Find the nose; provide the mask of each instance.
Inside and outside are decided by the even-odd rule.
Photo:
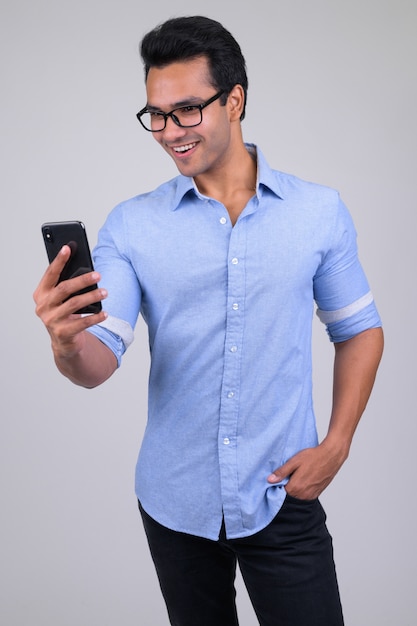
[[[183,137],[186,133],[188,129],[181,127],[175,123],[171,116],[167,116],[165,129],[158,134],[163,136],[166,141],[172,141],[179,138]]]

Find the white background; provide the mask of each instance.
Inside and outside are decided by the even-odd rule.
[[[46,220],[81,219],[86,225],[92,246],[108,212],[117,202],[150,189],[176,174],[173,164],[138,123],[134,113],[146,103],[138,43],[145,32],[172,15],[201,13],[219,20],[236,36],[246,57],[250,82],[247,117],[243,124],[244,138],[258,144],[273,167],[337,188],[350,209],[359,233],[360,254],[385,326],[386,348],[375,390],[356,435],[350,458],[323,497],[333,541],[347,626],[414,626],[417,616],[415,605],[416,559],[416,411],[415,404],[416,216],[416,3],[410,0],[258,0],[254,3],[190,0],[148,2],[129,0],[1,0],[1,112],[1,345],[2,349],[0,461],[1,465],[0,622],[7,626],[166,626],[168,622],[136,508],[133,486],[134,466],[145,422],[148,357],[146,333],[142,321],[122,367],[108,383],[93,392],[74,387],[54,370],[46,331],[34,313],[32,294],[47,264],[39,226]],[[314,323],[316,409],[321,434],[325,429],[330,404],[332,348],[321,325]],[[239,578],[238,603],[242,626],[257,624]]]

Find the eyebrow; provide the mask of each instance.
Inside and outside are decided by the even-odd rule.
[[[170,108],[170,111],[186,106],[191,105],[197,105],[205,101],[200,97],[193,96],[186,99],[173,103],[172,108]],[[150,111],[159,112],[163,113],[164,111],[159,107],[154,106],[148,103],[147,102],[146,108]]]

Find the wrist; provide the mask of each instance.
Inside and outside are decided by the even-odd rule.
[[[51,346],[53,354],[55,361],[59,361],[66,362],[77,358],[81,354],[85,342],[83,338],[82,333],[69,340],[64,341],[60,341],[53,337],[51,341]]]
[[[329,432],[320,445],[324,449],[326,450],[327,455],[331,458],[337,459],[341,465],[347,459],[349,455],[351,442],[351,438],[339,436],[334,433]]]

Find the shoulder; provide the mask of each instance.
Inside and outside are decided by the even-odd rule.
[[[298,200],[313,206],[338,206],[340,201],[340,195],[338,190],[326,185],[306,180],[298,176],[280,171],[274,170],[274,174],[285,199],[289,201]]]
[[[354,225],[349,211],[342,199],[339,191],[331,186],[307,180],[295,175],[280,170],[270,169],[268,187],[275,193],[274,203],[276,207],[276,194],[280,198],[281,214],[285,215],[289,222],[298,232],[314,234],[322,241],[328,243],[340,238],[346,231],[355,234]],[[273,197],[269,194],[269,202]]]
[[[100,241],[110,240],[117,243],[120,249],[128,249],[140,240],[144,241],[148,237],[153,237],[156,233],[159,237],[161,232],[166,229],[175,213],[175,209],[183,195],[189,188],[189,184],[186,178],[182,176],[177,176],[152,190],[127,199],[116,205],[107,216],[100,232]]]
[[[139,194],[135,196],[122,201],[116,205],[109,215],[119,217],[123,215],[126,218],[139,213],[143,214],[156,209],[161,210],[168,210],[172,208],[176,198],[180,177],[178,176],[163,183],[153,190]]]
[[[340,196],[337,190],[329,186],[315,182],[310,181],[293,174],[280,170],[271,168],[261,151],[257,148],[259,175],[260,184],[263,184],[284,201],[301,209],[313,208],[338,207],[340,200]]]

